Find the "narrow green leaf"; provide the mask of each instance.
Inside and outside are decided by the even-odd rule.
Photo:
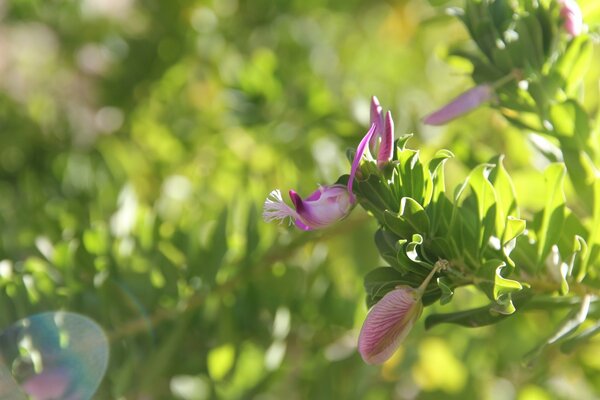
[[[600,177],[596,177],[593,184],[593,203],[592,220],[589,234],[586,241],[588,246],[588,250],[585,255],[580,268],[576,275],[576,279],[578,282],[582,281],[586,274],[589,266],[596,262],[600,253]]]
[[[525,358],[530,360],[540,355],[543,350],[548,346],[562,341],[571,335],[587,318],[591,299],[591,295],[586,295],[581,298],[581,302],[576,307],[571,310],[552,334],[535,348],[528,353]]]
[[[450,323],[468,327],[478,327],[485,326],[497,323],[510,316],[502,314],[499,315],[493,312],[494,305],[489,305],[469,310],[442,314],[433,314],[428,316],[425,321],[425,328],[430,329],[435,326],[442,323]],[[531,294],[527,292],[523,291],[515,295],[513,299],[517,311],[530,300]]]
[[[478,241],[480,249],[485,248],[491,235],[496,231],[496,216],[497,200],[494,188],[487,177],[490,169],[490,165],[483,164],[478,166],[469,174],[468,181],[471,189],[476,198],[477,203],[478,225],[479,236]]]
[[[598,322],[592,326],[584,331],[578,334],[573,336],[566,340],[562,343],[560,348],[563,353],[569,353],[573,351],[576,347],[592,338],[600,332],[600,322]]]
[[[503,164],[504,155],[500,155],[491,159],[490,163],[497,166],[490,171],[489,180],[494,188],[496,196],[496,232],[497,236],[503,239],[503,244],[505,243],[504,239],[506,235],[506,230],[508,226],[507,220],[509,216],[518,218],[519,214],[517,206],[514,185],[510,177]],[[511,236],[507,241],[513,238]]]
[[[451,286],[451,281],[448,279],[444,277],[439,277],[437,280],[437,284],[441,291],[440,304],[444,305],[450,302],[454,293],[454,292]]]
[[[550,251],[551,247],[558,242],[560,236],[565,214],[565,198],[563,188],[565,173],[565,168],[563,164],[556,163],[550,165],[544,173],[546,185],[546,201],[543,213],[541,226],[538,232],[538,246],[537,257],[538,265],[542,265]]]
[[[424,168],[419,159],[419,152],[411,149],[405,149],[398,153],[398,162],[397,169],[400,180],[402,197],[410,197],[416,200],[418,203],[423,204],[424,200],[424,191],[425,187],[424,182],[425,181]]]

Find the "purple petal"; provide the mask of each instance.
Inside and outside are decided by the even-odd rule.
[[[386,114],[384,124],[383,133],[377,157],[378,167],[388,162],[392,159],[393,153],[394,129],[394,124],[390,110]]]
[[[358,341],[358,350],[365,362],[369,364],[381,364],[390,358],[410,331],[415,321],[421,314],[423,307],[417,290],[406,286],[401,286],[387,293],[369,312],[363,324]]]
[[[332,185],[330,186],[323,186],[319,187],[320,195],[315,197],[314,192],[310,197],[315,200],[301,199],[294,191],[290,191],[290,196],[295,206],[298,217],[295,224],[300,228],[305,230],[323,228],[328,226],[346,217],[352,209],[352,205],[346,185]]]
[[[383,127],[384,122],[382,114],[382,108],[377,97],[373,96],[371,100],[370,119],[371,124],[376,124],[375,133],[371,138],[369,142],[369,147],[374,154],[377,144],[378,137],[382,135]]]
[[[295,225],[300,229],[306,231],[312,230],[312,228],[306,225],[299,219],[298,218],[295,222]]]
[[[454,119],[471,111],[492,98],[494,91],[491,85],[479,85],[470,89],[457,97],[440,109],[430,114],[423,119],[423,123],[430,125],[442,125]]]
[[[353,203],[355,202],[355,198],[352,191],[353,186],[353,182],[358,168],[366,147],[374,133],[376,129],[376,124],[372,124],[369,130],[358,145],[357,149],[352,165],[350,175],[347,186],[347,190],[350,196],[350,202]]]
[[[301,212],[304,208],[303,201],[301,197],[293,190],[289,190],[289,195],[296,210],[296,212]]]

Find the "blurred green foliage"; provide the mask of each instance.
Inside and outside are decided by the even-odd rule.
[[[438,399],[580,399],[600,397],[599,340],[593,339],[567,356],[551,350],[525,368],[523,357],[565,313],[536,312],[477,330],[441,325],[426,333],[419,323],[400,352],[382,368],[366,366],[355,351],[356,332],[366,314],[362,276],[376,265],[375,224],[361,211],[329,230],[301,235],[288,227],[264,224],[260,217],[261,204],[272,187],[294,188],[305,195],[314,189],[314,182],[330,183],[349,169],[343,150],[356,144],[366,129],[369,97],[374,93],[394,112],[397,133],[415,133],[412,144],[430,159],[438,148],[449,147],[457,157],[447,163],[446,177],[448,188],[463,180],[466,171],[502,152],[515,183],[519,204],[543,207],[544,201],[533,188],[544,188],[539,152],[497,114],[483,109],[446,129],[422,127],[419,118],[468,86],[469,65],[450,55],[452,43],[468,38],[463,25],[443,12],[453,1],[231,0],[90,0],[73,1],[17,0],[0,2],[0,139],[0,327],[40,311],[63,309],[90,316],[105,329],[111,341],[111,361],[97,399],[280,399]],[[488,299],[467,289],[457,289],[451,305],[431,308],[443,312],[485,305]],[[592,0],[583,5],[590,18],[598,18],[599,9]],[[588,81],[592,91],[597,81],[597,70]],[[597,94],[586,97],[591,106],[598,104]]]

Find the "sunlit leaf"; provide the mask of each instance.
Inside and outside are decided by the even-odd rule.
[[[548,254],[552,245],[558,242],[561,232],[562,225],[564,220],[565,198],[563,191],[563,185],[565,174],[565,167],[561,164],[551,164],[546,170],[544,174],[546,185],[546,200],[541,224],[538,235],[538,246],[537,255],[538,263],[542,263]]]

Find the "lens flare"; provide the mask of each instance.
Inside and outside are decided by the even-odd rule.
[[[108,341],[102,329],[94,322],[88,318],[77,314],[66,312],[49,312],[32,316],[16,322],[0,334],[0,398],[12,400],[30,399],[37,400],[84,400],[91,399],[98,387],[106,371],[109,352]]]

